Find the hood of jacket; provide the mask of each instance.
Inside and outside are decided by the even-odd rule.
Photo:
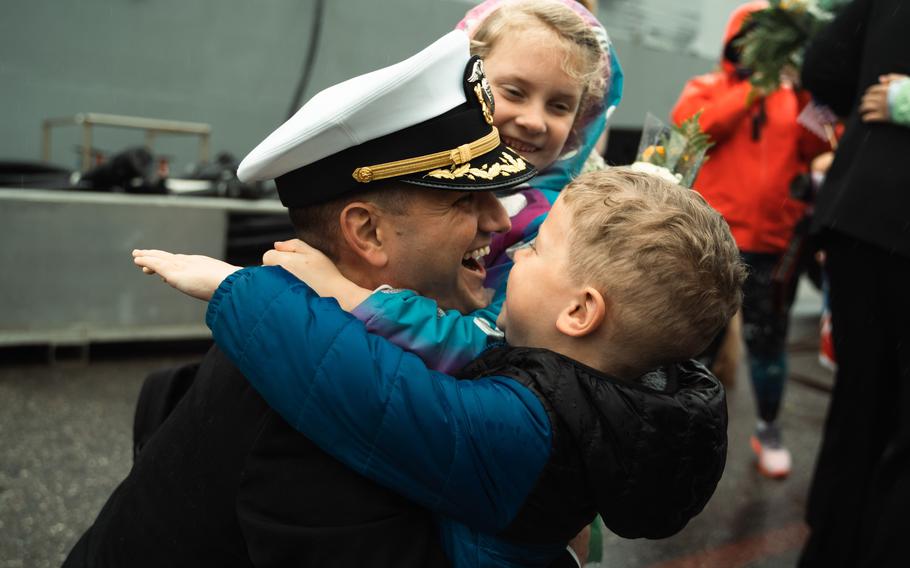
[[[725,73],[730,74],[734,74],[736,70],[736,64],[727,57],[728,44],[739,34],[747,17],[751,14],[769,7],[769,3],[765,0],[753,0],[740,6],[733,11],[730,16],[724,33],[721,56],[721,66]]]
[[[723,386],[703,365],[691,360],[661,368],[632,381],[619,380],[556,353],[542,349],[505,347],[488,351],[471,366],[470,373],[509,375],[533,390],[547,407],[554,432],[552,459],[548,466],[559,481],[549,488],[538,486],[534,492],[559,493],[560,502],[591,500],[607,526],[618,535],[628,538],[665,538],[681,530],[703,508],[713,494],[725,466],[727,443],[727,413]],[[546,496],[532,494],[531,499],[546,499]]]

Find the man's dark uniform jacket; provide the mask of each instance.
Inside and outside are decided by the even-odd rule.
[[[214,347],[206,356],[192,385],[174,410],[138,454],[132,470],[108,500],[92,527],[85,533],[70,554],[63,567],[261,566],[446,566],[429,513],[355,473],[317,448],[311,441],[295,431],[269,407],[221,351]]]

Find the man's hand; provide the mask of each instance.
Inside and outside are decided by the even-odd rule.
[[[906,75],[896,74],[893,73],[880,76],[879,83],[871,86],[866,90],[861,100],[859,111],[864,122],[887,122],[891,120],[888,99],[888,91],[889,87],[892,82],[906,77]]]
[[[206,301],[210,300],[215,290],[226,277],[241,268],[207,256],[175,254],[159,250],[132,250],[133,262],[147,274],[158,274],[165,283],[190,296]]]
[[[266,252],[263,257],[263,265],[281,266],[303,281],[322,297],[334,297],[344,310],[351,311],[371,294],[370,290],[360,287],[349,280],[342,274],[331,260],[321,252],[299,239],[275,242],[275,249]]]

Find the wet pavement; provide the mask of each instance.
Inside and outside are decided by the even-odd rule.
[[[143,379],[151,371],[199,359],[202,348],[198,345],[148,354],[131,346],[55,362],[37,361],[22,362],[22,352],[0,350],[0,568],[42,568],[59,566],[78,537],[91,522],[113,489],[130,468],[133,407]],[[781,417],[785,443],[793,452],[794,468],[790,477],[782,481],[765,480],[756,471],[748,442],[755,420],[748,375],[742,365],[736,384],[728,390],[730,420],[728,465],[716,493],[704,511],[676,536],[661,541],[627,540],[605,533],[602,568],[793,567],[806,534],[802,520],[808,488],[828,401],[832,374],[817,363],[817,296],[802,296],[795,312],[790,342],[791,373]]]

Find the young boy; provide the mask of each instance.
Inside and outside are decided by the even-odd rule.
[[[687,360],[702,350],[739,307],[744,270],[726,223],[695,193],[647,174],[618,168],[582,175],[563,191],[531,246],[516,252],[500,323],[508,343],[486,351],[456,377],[430,371],[420,359],[365,331],[364,325],[315,293],[339,297],[341,306],[351,310],[363,290],[349,285],[313,248],[305,251],[313,270],[302,275],[312,288],[279,268],[236,269],[215,260],[136,250],[136,263],[182,290],[202,298],[214,291],[206,318],[215,338],[260,393],[289,423],[351,468],[438,513],[443,546],[454,565],[546,565],[598,511],[609,528],[621,536],[661,538],[677,532],[706,505],[723,471],[726,451],[726,412],[722,387],[702,366]],[[318,371],[324,368],[345,369],[330,376]]]

